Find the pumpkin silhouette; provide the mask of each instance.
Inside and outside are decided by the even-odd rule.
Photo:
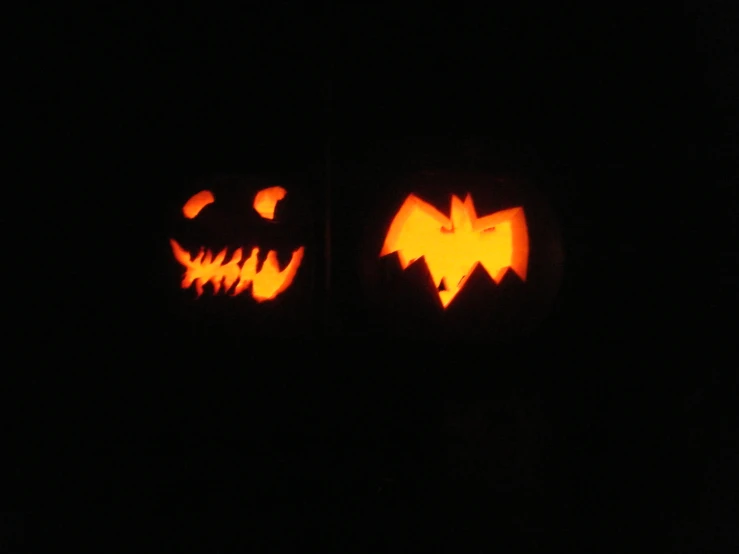
[[[451,171],[423,171],[399,178],[372,210],[373,229],[365,234],[360,267],[372,325],[383,332],[418,337],[479,337],[507,339],[533,331],[549,312],[561,282],[563,269],[562,239],[556,217],[548,202],[532,185],[519,180],[482,173]]]
[[[284,325],[296,324],[309,315],[312,298],[314,247],[311,204],[301,188],[283,183],[278,178],[220,175],[198,181],[188,188],[173,207],[171,232],[169,236],[169,280],[179,314],[192,325],[209,327],[216,326],[228,333],[262,331],[280,335]]]

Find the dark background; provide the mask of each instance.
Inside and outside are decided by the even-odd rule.
[[[21,484],[5,525],[9,551],[38,551],[41,543],[94,542],[110,547],[242,551],[303,549],[319,543],[323,550],[426,550],[440,543],[446,551],[534,550],[554,547],[609,553],[648,543],[675,551],[724,550],[737,540],[736,366],[726,345],[736,327],[736,62],[730,55],[737,22],[728,2],[684,7],[683,13],[595,5],[588,9],[441,6],[308,7],[286,1],[237,13],[146,11],[33,13],[14,60],[26,70],[16,89],[34,105],[18,129],[25,170],[33,196],[51,198],[53,267],[66,267],[30,310],[56,308],[39,333],[40,360],[24,370],[23,386],[8,405],[15,466],[9,483]],[[560,216],[566,254],[565,276],[555,311],[536,333],[507,344],[370,341],[351,330],[362,325],[337,308],[356,301],[346,252],[354,247],[345,214],[360,210],[373,191],[351,187],[353,174],[389,173],[437,167],[513,171],[533,176]],[[222,172],[302,175],[331,221],[330,290],[324,272],[317,275],[316,308],[304,337],[256,339],[236,329],[221,336],[173,333],[157,282],[156,240],[165,233],[162,213],[193,179]]]

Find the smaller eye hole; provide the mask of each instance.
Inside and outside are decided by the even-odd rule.
[[[484,233],[491,232],[495,231],[496,229],[495,227],[491,227],[483,230]]]
[[[439,230],[443,233],[449,234],[454,232],[454,228],[446,228],[442,226]]]
[[[182,208],[183,213],[187,219],[194,219],[201,211],[205,207],[215,201],[213,193],[208,190],[203,190],[192,196],[185,204]]]

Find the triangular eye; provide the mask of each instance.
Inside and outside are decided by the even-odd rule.
[[[210,190],[203,190],[194,195],[183,205],[182,210],[185,217],[189,219],[195,218],[205,206],[214,202],[215,200],[214,196]]]
[[[438,287],[437,288],[437,292],[441,292],[446,291],[448,290],[446,286],[445,280],[443,277]]]

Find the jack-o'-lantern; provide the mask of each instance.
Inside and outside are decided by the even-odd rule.
[[[174,257],[186,270],[181,284],[184,289],[194,286],[199,297],[203,292],[205,284],[211,284],[215,295],[222,289],[227,294],[238,295],[251,287],[252,297],[259,302],[273,299],[290,286],[300,266],[304,251],[304,246],[300,246],[293,252],[287,265],[281,270],[276,250],[269,250],[260,269],[258,265],[259,247],[254,245],[248,257],[244,256],[243,247],[239,246],[232,253],[227,261],[228,247],[224,247],[216,256],[210,249],[201,247],[196,257],[180,246],[176,240],[170,239]],[[254,210],[263,218],[273,221],[276,204],[285,197],[286,190],[278,185],[258,191],[253,202]],[[191,197],[182,208],[185,218],[194,219],[204,207],[214,202],[215,198],[211,190],[202,190]]]
[[[191,320],[199,320],[198,324],[213,325],[216,320],[233,327],[228,332],[239,332],[237,327],[267,329],[271,320],[277,329],[288,320],[295,321],[299,313],[306,310],[311,301],[312,269],[311,207],[301,189],[271,178],[252,178],[233,176],[219,176],[198,182],[188,190],[176,207],[175,222],[169,239],[170,281],[172,289],[178,289],[178,304]]]
[[[529,184],[489,174],[456,172],[425,171],[396,183],[386,205],[371,215],[376,228],[367,235],[363,253],[361,273],[364,277],[370,315],[375,330],[419,337],[437,336],[453,338],[484,337],[491,340],[514,337],[532,331],[549,311],[561,280],[563,256],[559,229],[553,212],[544,198]]]

